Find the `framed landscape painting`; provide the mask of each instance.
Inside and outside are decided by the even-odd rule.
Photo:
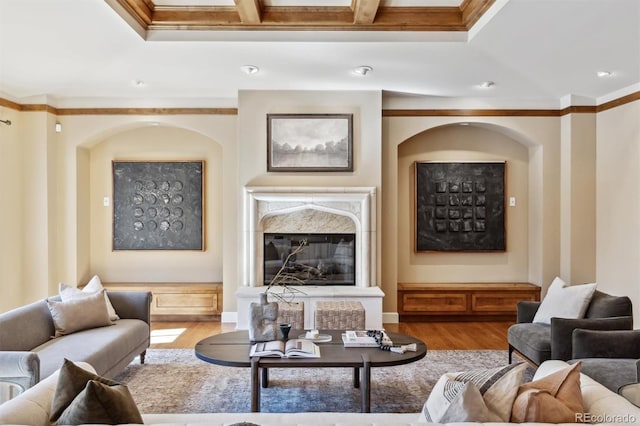
[[[113,250],[203,250],[203,183],[204,161],[113,161]]]
[[[499,162],[415,162],[416,208],[416,251],[505,251],[505,161]]]
[[[353,171],[353,114],[267,114],[267,172],[348,172]]]

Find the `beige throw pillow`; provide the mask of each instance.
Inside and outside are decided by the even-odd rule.
[[[551,423],[572,423],[579,422],[579,414],[584,413],[584,405],[580,385],[580,372],[581,362],[576,363],[538,380],[521,385],[512,407],[511,422],[518,423],[528,422]]]
[[[94,275],[88,283],[81,289],[67,285],[63,283],[59,283],[59,291],[62,301],[67,301],[86,297],[90,295],[105,289],[104,288],[98,275]],[[111,320],[114,321],[118,320],[119,318],[105,290],[104,298]]]
[[[51,314],[55,329],[55,337],[58,337],[86,329],[112,325],[107,309],[104,298],[104,290],[84,298],[72,300],[66,302],[51,300],[47,299],[47,304]]]

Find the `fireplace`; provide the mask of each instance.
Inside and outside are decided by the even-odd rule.
[[[375,187],[245,187],[244,220],[243,273],[242,280],[247,287],[262,287],[265,281],[265,234],[352,234],[354,243],[354,285],[359,288],[376,287],[376,202]]]
[[[365,325],[367,329],[382,329],[382,299],[385,295],[376,283],[377,272],[376,187],[279,187],[245,187],[243,205],[243,228],[241,284],[236,292],[238,311],[235,319],[238,329],[248,328],[249,308],[251,303],[258,301],[260,294],[264,292],[264,283],[268,283],[267,257],[278,263],[282,253],[270,251],[269,244],[277,235],[293,239],[291,243],[281,243],[294,245],[302,234],[308,239],[316,235],[340,236],[335,244],[332,259],[338,254],[350,251],[353,267],[353,274],[347,286],[344,277],[335,276],[336,282],[331,283],[319,282],[307,283],[296,296],[296,300],[304,304],[305,329],[315,328],[315,304],[320,301],[336,300],[361,302],[366,312]],[[351,261],[343,260],[340,264],[347,267]],[[310,251],[301,255],[312,255]],[[318,264],[311,265],[319,270]],[[282,291],[279,286],[274,292]]]
[[[355,286],[355,272],[356,246],[354,233],[264,233],[264,281],[267,286],[284,265],[288,256],[289,258],[283,271],[289,278],[283,282],[292,285],[340,285]],[[289,257],[294,250],[301,245],[304,240],[306,244],[302,250]]]

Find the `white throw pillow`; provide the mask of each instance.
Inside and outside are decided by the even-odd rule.
[[[596,283],[576,285],[570,286],[560,278],[556,277],[549,288],[547,294],[540,305],[533,320],[534,323],[550,324],[552,317],[562,318],[577,319],[583,318],[585,314],[596,288]]]
[[[75,287],[70,286],[63,283],[59,283],[59,293],[63,302],[84,298],[99,292],[105,290],[101,282],[100,278],[95,274],[83,289],[81,290]],[[116,312],[105,291],[104,294],[105,301],[111,322],[120,319]]]

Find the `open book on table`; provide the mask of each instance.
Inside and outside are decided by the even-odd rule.
[[[291,358],[295,357],[312,358],[320,358],[320,349],[315,343],[302,339],[292,339],[285,342],[278,340],[256,343],[252,345],[250,352],[250,357],[274,357]]]

